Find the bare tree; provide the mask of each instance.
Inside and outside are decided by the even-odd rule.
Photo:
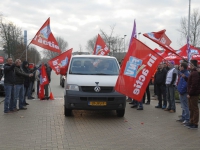
[[[100,31],[103,36],[104,37],[102,37],[107,44],[108,47],[110,51],[114,50],[111,48],[113,48],[113,44],[117,41],[116,40],[113,36],[114,29],[116,25],[114,24],[115,25],[111,25],[110,28],[111,29],[110,34],[108,34],[101,29],[100,30]]]
[[[200,45],[200,18],[199,9],[194,9],[192,14],[191,15],[190,20],[191,18],[190,23],[190,33],[189,37],[191,45],[192,45],[196,47]],[[188,34],[188,21],[187,17],[182,17],[184,18],[181,18],[180,26],[182,26],[178,30],[181,34],[181,40],[184,40],[184,43],[186,43]],[[183,45],[182,43],[179,44]]]
[[[13,22],[5,23],[1,15],[0,24],[0,29],[1,43],[3,43],[3,48],[4,46],[5,53],[7,53],[8,57],[9,57],[13,56],[16,50],[17,49],[18,49],[20,44],[21,44],[23,38],[21,29],[12,23]]]
[[[56,41],[58,42],[58,45],[61,51],[63,52],[67,49],[68,45],[68,42],[63,39],[65,38],[60,37],[56,37]],[[50,59],[55,57],[59,55],[58,53],[52,51],[46,50],[44,50],[43,53],[45,58]]]
[[[94,36],[93,38],[87,41],[87,45],[86,48],[89,52],[93,53],[95,45],[97,38],[97,36]]]

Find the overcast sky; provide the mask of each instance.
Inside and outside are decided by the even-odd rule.
[[[138,38],[152,49],[160,47],[151,41],[143,36],[143,33],[154,32],[164,29],[166,29],[166,33],[172,42],[171,46],[175,49],[179,49],[181,46],[178,41],[180,40],[180,33],[176,30],[180,28],[180,20],[183,16],[188,18],[189,4],[189,0],[56,0],[0,0],[0,12],[10,21],[11,21],[23,30],[27,30],[28,34],[28,39],[32,39],[36,33],[46,20],[50,17],[51,25],[50,23],[51,29],[55,37],[58,36],[62,37],[67,41],[69,45],[68,49],[73,47],[73,51],[79,51],[80,44],[85,52],[86,50],[86,45],[88,40],[100,33],[100,29],[104,30],[105,32],[110,33],[110,26],[115,24],[114,35],[118,35],[122,37],[126,36],[126,42],[129,42],[132,31],[134,19],[136,19],[137,31],[142,33]],[[200,8],[200,4],[199,0],[191,0],[191,13],[194,8]]]

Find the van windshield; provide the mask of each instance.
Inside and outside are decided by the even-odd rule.
[[[116,59],[110,58],[100,58],[80,57],[76,57],[72,59],[70,67],[69,74],[73,74],[88,75],[118,75],[119,73],[119,67],[117,62]]]

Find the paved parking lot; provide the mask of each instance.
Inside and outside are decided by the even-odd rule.
[[[172,113],[166,112],[161,109],[153,108],[157,104],[157,100],[152,100],[150,105],[145,105],[143,111],[141,111],[131,108],[127,101],[127,106],[125,116],[124,118],[118,118],[114,111],[74,111],[72,117],[66,118],[63,114],[63,105],[64,103],[62,97],[58,97],[54,100],[45,101],[35,100],[29,100],[30,105],[29,105],[27,110],[22,110],[12,114],[3,114],[3,102],[0,106],[1,111],[0,120],[0,150],[46,150],[87,150],[111,150],[109,149],[118,150],[166,150],[170,149],[179,150],[196,150],[200,149],[200,134],[199,130],[191,130],[176,122],[177,116],[181,114],[180,104],[177,102],[177,113]]]

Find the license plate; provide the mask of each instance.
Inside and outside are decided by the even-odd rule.
[[[108,104],[105,102],[101,102],[95,101],[91,101],[90,100],[89,105],[94,106],[106,106]]]

